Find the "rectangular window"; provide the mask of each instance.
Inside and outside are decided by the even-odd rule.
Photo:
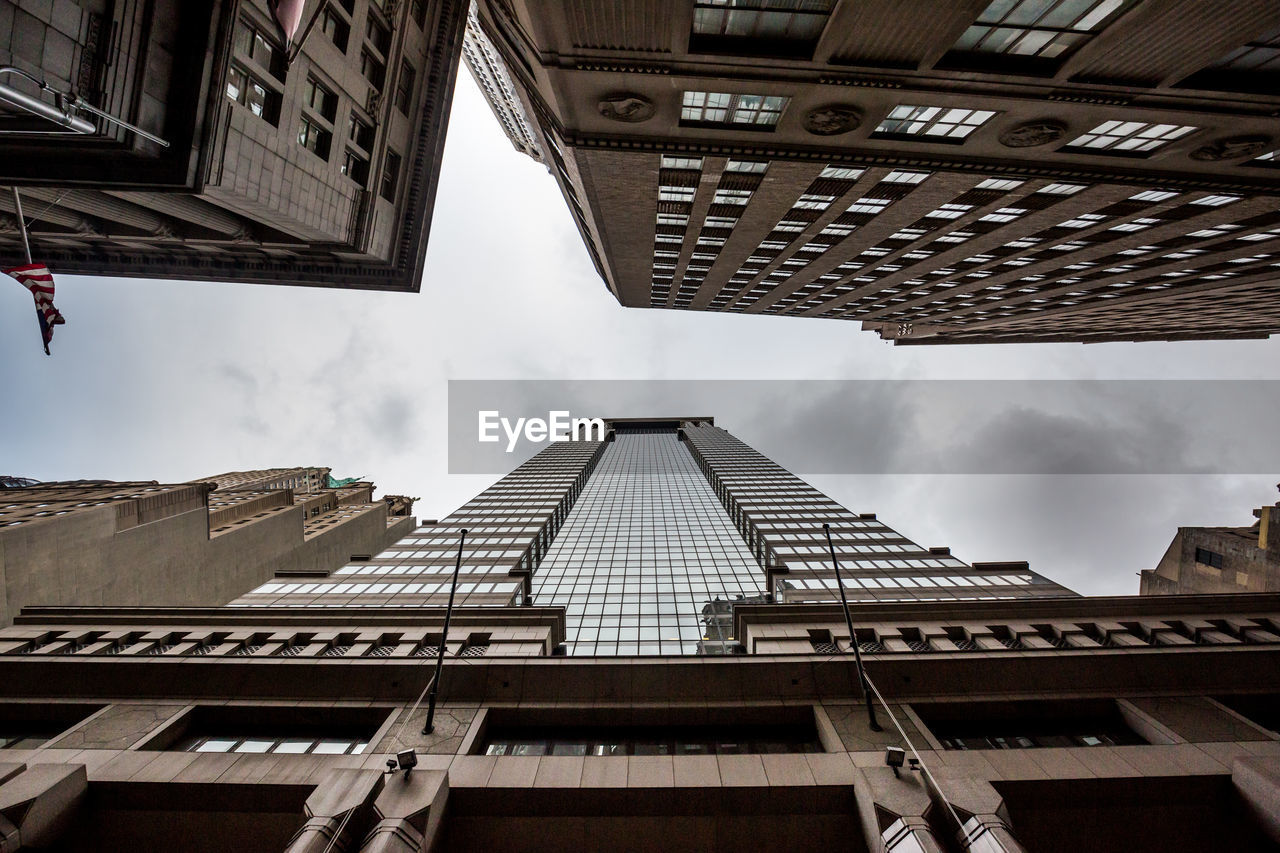
[[[425,28],[426,18],[426,0],[411,0],[410,5],[410,10],[411,16],[420,28]]]
[[[1012,0],[993,0],[953,46],[955,51],[968,53],[1001,54],[1052,60],[1060,60],[1093,36],[1130,4],[1130,0]]]
[[[285,73],[285,57],[283,51],[277,48],[272,38],[267,35],[267,31],[246,19],[242,19],[237,37],[236,48],[237,52],[262,68],[278,79],[283,81]]]
[[[824,168],[819,177],[825,179],[854,180],[858,178],[864,173],[865,169],[860,168],[840,167],[828,165]]]
[[[393,203],[396,199],[401,161],[400,155],[388,149],[385,156],[381,179],[380,192],[381,197]]]
[[[253,114],[262,118],[274,125],[278,124],[281,98],[279,93],[269,87],[266,83],[244,67],[234,62],[230,65],[228,72],[226,92],[228,98],[247,107]]]
[[[328,160],[332,137],[330,132],[320,125],[313,119],[305,115],[300,118],[298,137],[299,144],[314,153],[322,159]]]
[[[1256,39],[1232,51],[1212,65],[1213,68],[1241,71],[1252,71],[1275,73],[1280,72],[1280,26],[1277,26]]]
[[[374,46],[384,57],[388,55],[391,41],[391,31],[385,26],[373,15],[368,15],[366,27],[366,35],[368,42]]]
[[[1045,701],[1032,700],[997,703],[990,702],[954,703],[921,703],[911,706],[947,750],[969,750],[1138,745],[1147,743],[1130,728],[1114,700],[1079,700]]]
[[[1215,568],[1219,569],[1223,568],[1223,555],[1219,553],[1206,549],[1197,547],[1195,551],[1195,562]]]
[[[402,61],[396,89],[395,103],[398,110],[406,116],[410,115],[413,98],[413,93],[416,77],[415,69],[406,61]]]
[[[661,159],[661,168],[665,169],[688,170],[700,170],[702,167],[702,158],[684,157],[663,155]]]
[[[818,753],[824,750],[814,728],[797,726],[714,726],[661,727],[655,726],[572,728],[544,727],[521,729],[497,729],[480,746],[483,755],[525,755],[612,756]]]
[[[381,90],[385,82],[385,64],[366,48],[362,48],[361,57],[361,73],[376,89]]]
[[[934,137],[937,141],[960,142],[994,115],[993,111],[926,106],[897,105],[873,132],[877,135],[896,136],[915,136]]]
[[[1138,154],[1149,152],[1197,130],[1195,126],[1186,126],[1113,120],[1105,122],[1073,140],[1065,148]]]
[[[337,96],[314,77],[308,76],[304,93],[304,104],[316,113],[330,122],[336,118]]]
[[[333,7],[327,6],[322,14],[321,29],[329,38],[339,51],[345,53],[349,42],[350,26],[342,16]]]
[[[691,52],[799,56],[811,55],[834,5],[834,0],[697,0],[690,48]]]
[[[777,123],[789,99],[782,96],[685,91],[682,100],[681,124],[690,125],[708,125],[729,126],[741,129],[771,130]]]
[[[348,140],[366,151],[371,151],[374,143],[374,131],[372,126],[357,114],[353,112],[350,116],[348,126]]]
[[[367,185],[369,169],[369,161],[348,148],[345,153],[342,168],[342,173],[362,187]]]
[[[729,159],[724,170],[727,172],[733,172],[755,174],[762,174],[766,172],[768,167],[768,161],[750,161]]]

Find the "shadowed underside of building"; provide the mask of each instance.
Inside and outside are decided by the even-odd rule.
[[[515,91],[485,87],[499,115],[527,115],[599,273],[622,305],[855,320],[899,344],[1260,338],[1280,330],[1278,258],[1271,247],[1280,227],[1277,35],[1280,10],[1267,0],[1206,4],[1188,0],[1072,0],[899,3],[832,0],[734,5],[698,0],[645,0],[620,6],[543,0],[480,0],[479,20]]]

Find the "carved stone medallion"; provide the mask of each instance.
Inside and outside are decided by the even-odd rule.
[[[601,115],[612,120],[630,123],[636,123],[646,121],[654,115],[655,109],[653,103],[648,99],[638,94],[623,92],[610,94],[600,99],[598,106]]]
[[[811,111],[805,118],[803,124],[804,128],[812,134],[824,136],[846,133],[857,128],[861,124],[862,116],[860,111],[851,105],[831,104]]]
[[[1262,153],[1268,146],[1270,142],[1269,136],[1240,136],[1220,139],[1197,148],[1189,154],[1192,159],[1203,161],[1223,161],[1241,159],[1255,156]]]
[[[1067,126],[1062,122],[1054,120],[1039,120],[1026,123],[1006,131],[999,136],[999,142],[1005,146],[1014,148],[1033,147],[1047,144],[1061,139],[1067,133]]]

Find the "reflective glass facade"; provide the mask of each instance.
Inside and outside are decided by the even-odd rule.
[[[567,607],[567,653],[577,655],[694,654],[704,633],[703,609],[710,601],[762,593],[763,572],[675,429],[618,427],[616,440],[609,444],[535,575],[533,591],[535,604]]]

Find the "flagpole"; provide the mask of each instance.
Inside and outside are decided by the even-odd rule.
[[[19,192],[17,186],[11,187],[15,204],[16,214],[23,243],[27,265],[29,265],[33,263],[25,221]]]
[[[874,709],[871,691],[869,687],[861,659],[860,648],[854,629],[844,586],[842,581],[830,530],[830,523],[824,523],[823,527],[830,553],[836,581],[853,650],[861,689],[864,695],[870,730],[877,732],[882,731],[882,727],[878,723]]]
[[[435,673],[432,680],[427,715],[422,732],[425,735],[433,732],[433,723],[438,692],[446,646],[450,622],[459,575],[462,555],[467,530],[461,529],[455,566],[437,657]]]

